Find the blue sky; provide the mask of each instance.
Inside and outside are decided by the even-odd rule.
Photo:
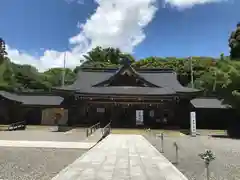
[[[8,46],[9,57],[15,62],[22,64],[31,64],[42,70],[53,67],[62,66],[64,51],[67,55],[67,65],[70,67],[78,66],[81,55],[97,45],[118,47],[124,51],[128,52],[132,52],[137,59],[149,56],[175,56],[179,57],[196,56],[211,56],[215,57],[219,56],[222,52],[228,55],[228,36],[240,20],[240,0],[235,0],[227,1],[215,0],[131,0],[130,4],[128,0],[81,0],[81,4],[76,0],[1,0],[1,13],[0,20],[1,24],[0,33],[0,37],[4,38]]]

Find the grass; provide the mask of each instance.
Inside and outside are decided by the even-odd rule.
[[[201,132],[215,135],[225,135],[226,134],[226,130],[213,130],[203,129],[199,129],[200,134]]]
[[[174,136],[178,137],[179,136],[183,136],[183,134],[179,131],[171,130],[155,129],[150,131],[152,132],[148,132],[144,129],[123,129],[113,128],[111,131],[112,134],[128,134],[145,135],[151,133],[153,134],[151,135],[156,135],[162,133],[163,133],[168,136]]]
[[[8,127],[8,125],[0,125],[0,131],[6,130]]]
[[[30,129],[43,129],[52,127],[56,127],[52,125],[27,125],[27,128]]]
[[[199,135],[224,135],[228,134],[226,132],[226,130],[219,130],[205,129],[197,129],[197,132],[201,134]],[[188,129],[181,129],[183,130],[179,130],[184,134],[188,135],[190,134],[190,130]]]
[[[163,133],[167,136],[176,137],[182,136],[189,135],[190,131],[189,129],[173,130],[156,129],[152,129],[151,131],[152,135],[154,135],[158,134]],[[151,133],[149,132],[148,132],[144,129],[127,129],[113,128],[111,133],[114,134],[128,134],[145,135]],[[226,131],[224,130],[220,130],[202,129],[197,129],[197,132],[199,132],[201,136],[202,135],[226,135]]]

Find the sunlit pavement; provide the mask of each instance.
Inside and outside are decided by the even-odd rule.
[[[64,169],[56,176],[51,180],[75,180],[79,179],[84,180],[112,180],[116,179],[127,180],[162,180],[160,179],[169,180],[187,180],[187,178],[160,153],[141,135],[123,135],[111,134],[98,144],[78,159],[75,162]]]

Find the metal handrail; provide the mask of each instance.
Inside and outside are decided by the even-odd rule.
[[[100,128],[100,122],[99,122],[94,125],[86,129],[86,137],[90,136],[92,134],[98,129]]]
[[[26,122],[25,121],[21,121],[19,122],[13,123],[8,126],[8,130],[11,130],[24,127],[26,126]]]
[[[105,137],[111,133],[111,120],[102,130],[102,136]]]

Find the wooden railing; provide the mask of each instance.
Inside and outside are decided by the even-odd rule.
[[[96,130],[100,128],[100,123],[98,123],[86,129],[86,137],[87,137],[93,134]]]
[[[8,126],[8,131],[20,130],[24,130],[26,127],[26,122],[25,121],[21,121],[19,122],[13,123]]]

